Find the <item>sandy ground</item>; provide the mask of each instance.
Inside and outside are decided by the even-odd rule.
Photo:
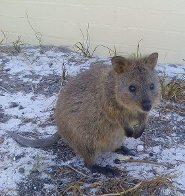
[[[124,144],[131,149],[136,152],[137,156],[132,157],[120,155],[115,153],[108,153],[99,158],[98,163],[102,165],[109,165],[118,168],[121,174],[121,179],[113,179],[96,173],[92,174],[89,170],[85,168],[82,159],[74,154],[72,150],[62,140],[57,144],[49,148],[41,149],[26,148],[22,147],[7,135],[6,131],[15,131],[26,137],[38,138],[39,137],[47,137],[56,131],[56,129],[53,118],[56,97],[62,83],[64,83],[73,76],[86,69],[92,64],[98,61],[104,63],[110,64],[110,59],[101,59],[97,57],[89,58],[80,55],[65,48],[49,47],[40,48],[38,47],[26,47],[18,54],[2,47],[0,51],[0,140],[0,195],[70,195],[72,190],[75,196],[74,190],[78,192],[83,191],[83,195],[94,195],[114,192],[115,182],[125,180],[129,186],[136,184],[136,179],[151,179],[162,175],[173,175],[172,182],[173,188],[161,189],[153,195],[185,195],[185,103],[181,102],[173,102],[162,100],[157,108],[151,112],[146,132],[138,139],[128,139],[124,140]],[[156,67],[160,75],[164,73],[170,78],[175,76],[178,77],[185,72],[185,65],[160,64]],[[65,73],[65,77],[61,76]]]

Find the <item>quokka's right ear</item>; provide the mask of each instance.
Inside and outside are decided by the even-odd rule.
[[[125,58],[120,56],[114,56],[111,60],[113,67],[116,73],[122,73],[128,70],[129,66],[130,63],[129,63],[128,59]]]
[[[145,57],[145,62],[150,69],[153,70],[157,64],[158,58],[158,53],[153,53],[149,55],[150,56]]]

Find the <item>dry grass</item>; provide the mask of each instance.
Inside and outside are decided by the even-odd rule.
[[[173,179],[177,177],[177,175],[168,174],[152,177],[154,178],[144,179],[137,179],[134,177],[129,176],[125,175],[124,177],[118,178],[109,178],[104,181],[100,179],[93,178],[93,176],[85,175],[74,168],[67,167],[66,169],[71,169],[72,172],[80,174],[82,176],[80,179],[69,184],[68,185],[63,191],[59,189],[55,191],[60,195],[69,195],[76,196],[91,195],[92,191],[92,189],[96,196],[97,195],[102,196],[142,196],[140,195],[149,196],[156,196],[163,195],[164,191],[169,191],[169,192],[174,194],[175,195],[177,190],[173,184]],[[91,184],[88,183],[91,181]]]
[[[145,195],[156,196],[161,194],[163,190],[168,189],[172,191],[174,191],[174,188],[172,184],[172,178],[176,177],[177,176],[165,175],[161,175],[163,176],[158,176],[154,178],[146,180],[134,180],[136,181],[135,185],[134,183],[128,183],[128,179],[121,179],[123,180],[117,179],[113,179],[108,181],[103,184],[102,185],[101,190],[103,192],[98,194],[101,196],[134,196]]]
[[[128,162],[135,163],[133,162],[137,163],[141,163],[150,164],[166,167],[169,167],[169,164],[161,163],[147,160],[138,160],[130,159],[126,159],[125,161],[124,159],[123,162]],[[119,159],[121,161],[123,160]]]
[[[74,44],[74,46],[73,46],[75,51],[81,53],[83,56],[88,57],[92,57],[97,49],[101,47],[102,48],[104,48],[108,50],[110,56],[115,56],[117,53],[116,48],[112,49],[108,47],[101,44],[96,46],[94,49],[91,49],[91,43],[89,30],[90,28],[89,24],[88,23],[86,30],[85,35],[81,29],[80,29],[82,36],[82,41],[80,41]]]
[[[7,41],[7,37],[8,38],[6,33],[2,30],[1,31],[1,32],[3,36],[4,37],[0,40],[0,44],[2,44]]]
[[[142,57],[142,55],[140,49],[140,42],[144,39],[140,39],[142,40],[139,40],[137,44],[136,53],[133,53],[131,56],[132,58],[137,59]]]
[[[41,32],[37,31],[36,30],[31,23],[31,21],[29,19],[28,13],[26,13],[26,15],[27,21],[30,27],[34,33],[36,38],[38,41],[40,48],[42,44],[42,37],[43,37]]]
[[[20,35],[19,37],[18,35],[17,41],[16,39],[13,43],[14,52],[16,53],[20,53],[21,51],[21,47],[24,45],[22,40]]]
[[[67,71],[66,66],[64,60],[63,61],[62,68],[61,81],[61,85],[64,86],[66,82],[67,76]]]
[[[179,78],[176,77],[172,79],[169,81],[167,81],[167,78],[165,74],[164,75],[164,76],[160,78],[161,90],[162,98],[165,99],[179,101],[185,101],[185,74],[184,74]]]

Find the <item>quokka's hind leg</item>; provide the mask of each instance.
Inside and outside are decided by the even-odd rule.
[[[128,155],[135,156],[136,155],[135,152],[134,152],[126,147],[125,146],[121,146],[121,147],[115,150],[115,152],[119,154]]]
[[[109,177],[115,177],[120,176],[120,173],[118,169],[107,165],[104,167],[105,166],[101,166],[99,165],[95,164],[91,166],[87,166],[88,169],[93,173],[99,173]]]
[[[111,166],[106,166],[106,167],[98,165],[95,163],[96,159],[96,155],[94,154],[89,154],[84,157],[85,166],[93,173],[98,173],[102,174],[106,176],[112,177],[119,176],[119,170],[117,168],[109,167]]]

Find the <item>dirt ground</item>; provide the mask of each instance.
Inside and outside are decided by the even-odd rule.
[[[162,100],[158,106],[151,112],[146,130],[142,137],[136,140],[128,138],[123,141],[125,145],[136,153],[136,156],[125,156],[114,153],[107,153],[99,158],[98,163],[102,165],[109,165],[120,170],[121,177],[112,178],[96,173],[92,173],[85,167],[82,159],[78,156],[67,146],[63,140],[48,148],[41,149],[25,148],[16,143],[6,132],[7,130],[15,131],[26,137],[38,138],[50,135],[56,131],[53,116],[56,98],[60,88],[72,76],[77,74],[96,62],[100,62],[110,64],[110,59],[97,57],[89,58],[80,55],[65,48],[59,47],[24,47],[18,54],[13,48],[2,46],[0,50],[0,160],[0,195],[18,195],[22,196],[29,195],[118,195],[122,193],[126,195],[185,195],[185,101]],[[185,72],[185,66],[181,65],[164,65],[160,64],[157,68],[160,76],[164,70],[168,78],[181,75]]]

